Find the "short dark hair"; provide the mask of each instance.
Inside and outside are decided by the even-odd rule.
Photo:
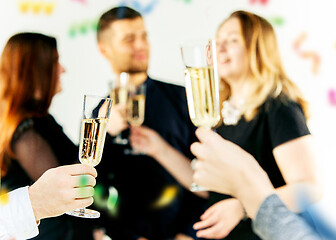
[[[117,20],[132,19],[138,18],[138,17],[142,18],[141,14],[135,10],[126,6],[119,6],[121,7],[116,7],[109,10],[103,14],[100,18],[98,22],[97,29],[97,36],[98,42],[100,39],[103,31],[104,32],[110,25],[110,24]]]

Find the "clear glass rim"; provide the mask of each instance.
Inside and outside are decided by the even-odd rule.
[[[180,47],[193,47],[197,46],[201,44],[206,44],[210,41],[213,42],[216,40],[212,38],[197,38],[195,39],[188,39],[180,42]]]
[[[84,97],[90,97],[94,98],[107,99],[112,101],[112,98],[108,97],[104,97],[96,95],[90,94],[84,94]]]

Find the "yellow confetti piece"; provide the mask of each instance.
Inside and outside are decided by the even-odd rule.
[[[28,12],[29,9],[32,3],[30,2],[32,1],[19,1],[18,6],[19,4],[19,8],[22,13],[24,13]]]
[[[35,2],[34,4],[33,2],[32,9],[33,13],[37,14],[40,13],[43,7],[43,2]]]
[[[1,206],[5,205],[9,203],[9,195],[7,190],[5,189],[1,189],[0,192],[0,206]]]
[[[160,197],[159,198],[153,205],[154,208],[162,208],[171,204],[176,197],[178,193],[178,188],[176,185],[173,185],[165,187]]]
[[[53,12],[55,7],[55,3],[53,2],[48,2],[50,3],[45,3],[44,10],[47,15],[51,15]]]

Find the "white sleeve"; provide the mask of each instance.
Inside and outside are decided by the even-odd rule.
[[[6,240],[12,238],[17,240],[24,239],[28,239],[37,236],[39,232],[31,204],[28,192],[28,186],[14,190],[8,193],[9,195],[9,199],[8,203],[0,206],[0,240]]]

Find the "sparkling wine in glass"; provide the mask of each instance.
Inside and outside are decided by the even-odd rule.
[[[96,96],[84,95],[83,116],[81,128],[80,144],[79,149],[79,159],[82,164],[86,164],[94,167],[100,163],[102,155],[105,139],[107,127],[108,119],[111,107],[112,99],[108,98],[104,98]],[[80,208],[66,213],[73,216],[88,218],[99,218],[101,214],[97,211],[84,208]],[[95,116],[93,110],[102,100],[104,102],[97,116]]]
[[[210,129],[218,123],[220,119],[219,94],[219,79],[217,71],[216,44],[214,40],[196,40],[183,43],[181,46],[181,51],[183,60],[185,67],[185,82],[188,105],[189,113],[191,120],[196,127],[206,127]],[[206,189],[192,182],[191,191],[204,191]],[[197,159],[192,160],[192,165],[196,160]]]
[[[138,86],[129,84],[129,89],[128,95],[127,112],[127,119],[130,125],[133,126],[140,126],[143,124],[145,115],[146,85],[144,84],[138,85]],[[137,154],[141,154],[133,149],[125,149],[125,153],[128,154],[139,155]]]
[[[128,94],[128,88],[129,74],[125,72],[122,72],[119,77],[120,78],[115,79],[111,82],[111,86],[110,97],[113,101],[113,105],[119,104],[123,104],[125,105],[127,104]],[[120,133],[116,135],[116,136],[113,140],[113,142],[117,144],[124,145],[128,144],[128,139],[122,137],[122,133]]]

